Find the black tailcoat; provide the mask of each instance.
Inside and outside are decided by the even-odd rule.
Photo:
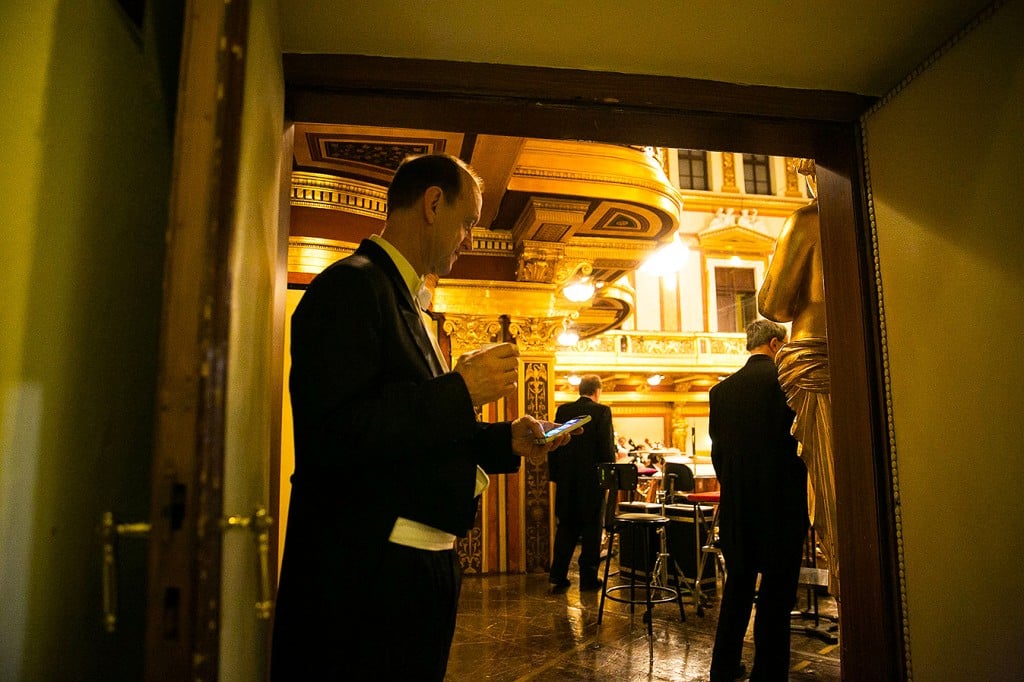
[[[473,525],[479,504],[474,494],[478,464],[489,473],[516,472],[522,459],[511,450],[511,425],[478,423],[464,380],[457,373],[444,373],[421,322],[420,313],[396,266],[381,246],[365,239],[354,254],[328,267],[311,282],[291,319],[291,368],[289,384],[294,422],[295,466],[275,617],[273,659],[275,668],[316,670],[334,665],[361,606],[374,599],[360,590],[361,579],[376,570],[393,525],[399,516],[463,537]]]

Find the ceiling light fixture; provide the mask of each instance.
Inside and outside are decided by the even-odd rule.
[[[595,284],[586,277],[574,280],[565,286],[562,290],[563,295],[570,301],[578,303],[586,302],[592,298],[595,292]]]

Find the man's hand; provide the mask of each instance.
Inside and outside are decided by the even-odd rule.
[[[478,406],[497,400],[515,391],[518,372],[518,348],[512,343],[501,343],[464,354],[458,359],[454,371],[461,375],[468,389],[473,405]]]
[[[516,419],[512,424],[512,448],[515,453],[523,457],[537,458],[544,456],[549,452],[569,442],[573,433],[577,434],[583,431],[582,426],[569,433],[562,434],[549,443],[543,444],[537,444],[537,439],[542,438],[545,431],[559,425],[553,422],[539,421],[528,415]]]

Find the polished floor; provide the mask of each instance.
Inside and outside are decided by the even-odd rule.
[[[644,680],[696,682],[707,681],[718,608],[713,599],[700,617],[689,595],[684,599],[686,622],[681,621],[676,603],[656,604],[653,619],[654,642],[652,663],[642,606],[631,616],[629,606],[606,600],[602,624],[597,623],[600,592],[579,592],[577,575],[569,574],[573,585],[563,594],[554,594],[545,574],[465,576],[458,619],[446,680],[457,682],[488,680],[499,682],[575,680],[624,681]],[[836,611],[834,599],[819,596],[817,628],[810,612],[808,589],[801,588],[794,614],[789,681],[840,681],[838,626],[833,624]],[[745,641],[743,659],[749,671],[753,660],[752,622]]]

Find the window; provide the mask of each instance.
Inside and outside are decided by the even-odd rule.
[[[771,195],[771,187],[769,167],[769,159],[768,155],[743,154],[743,162],[745,186],[746,193],[767,195]]]
[[[700,190],[708,190],[706,152],[698,150],[680,149],[676,151],[678,156],[678,185],[679,189]]]
[[[757,307],[754,272],[752,268],[715,267],[716,302],[719,332],[743,332],[748,324],[757,318]]]

